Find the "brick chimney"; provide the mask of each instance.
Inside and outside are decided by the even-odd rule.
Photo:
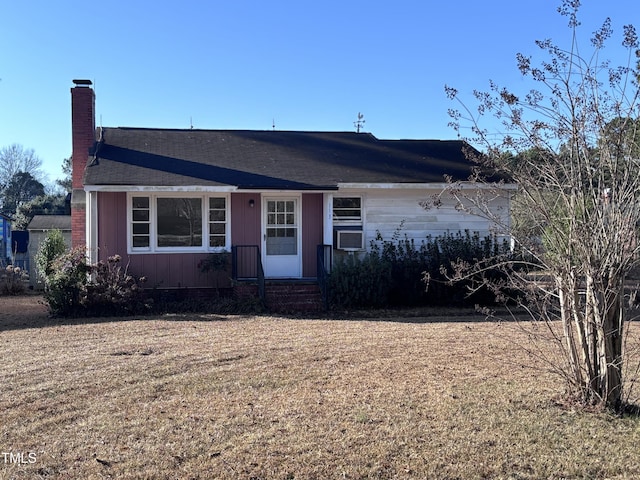
[[[95,139],[95,94],[91,87],[92,83],[90,80],[73,80],[75,87],[71,88],[72,110],[72,194],[71,199],[72,247],[86,246],[86,196],[83,183],[83,178],[89,155],[89,150],[93,147]]]

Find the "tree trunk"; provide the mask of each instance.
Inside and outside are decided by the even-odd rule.
[[[560,305],[561,318],[563,329],[563,337],[566,343],[567,357],[569,371],[571,375],[571,381],[580,392],[583,389],[584,381],[583,371],[584,361],[581,361],[576,345],[572,322],[573,316],[577,310],[573,296],[574,289],[570,282],[566,282],[562,277],[556,277],[556,283],[558,288]]]
[[[609,408],[617,410],[621,407],[622,399],[623,320],[623,295],[622,282],[602,280],[600,284],[591,277],[587,277],[585,309],[585,320],[590,332],[593,355],[589,356],[591,365],[584,365],[592,370],[587,386],[588,398],[584,399],[590,403],[600,403]]]
[[[604,314],[603,323],[604,343],[604,358],[606,362],[606,382],[603,389],[603,395],[606,405],[618,410],[622,403],[622,386],[623,330],[624,323],[623,314],[623,291],[620,287],[619,289],[608,292],[607,310]]]

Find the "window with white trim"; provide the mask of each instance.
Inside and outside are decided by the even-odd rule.
[[[172,194],[158,194],[148,195],[130,194],[128,204],[129,214],[129,242],[130,252],[198,252],[229,250],[229,202],[227,196],[196,196]]]
[[[333,196],[333,217],[335,222],[351,222],[362,223],[362,197],[337,197]]]
[[[158,248],[169,247],[202,247],[203,239],[202,233],[203,229],[202,214],[202,198],[162,197],[156,199],[156,212],[157,228],[156,235]]]
[[[134,248],[150,248],[150,197],[140,197],[136,196],[131,198],[131,239],[132,237],[131,246]]]
[[[224,248],[226,245],[227,223],[227,210],[226,206],[227,202],[225,197],[209,197],[209,247],[216,248]]]

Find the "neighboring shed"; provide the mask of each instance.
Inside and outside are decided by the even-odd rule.
[[[35,259],[41,243],[46,237],[47,233],[53,230],[60,230],[67,246],[71,246],[71,215],[35,215],[29,224],[27,228],[29,232],[29,245],[28,249],[30,261],[30,285],[37,288],[42,288],[43,285],[42,280],[37,274],[35,266]]]

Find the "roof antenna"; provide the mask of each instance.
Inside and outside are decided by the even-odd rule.
[[[353,123],[356,128],[356,133],[360,133],[360,131],[366,121],[364,119],[364,115],[359,112],[357,116],[357,121],[353,122]]]
[[[272,119],[272,129],[274,132],[276,128],[275,123],[275,119]]]
[[[193,129],[194,128],[193,125],[192,117],[190,117],[190,129]]]

